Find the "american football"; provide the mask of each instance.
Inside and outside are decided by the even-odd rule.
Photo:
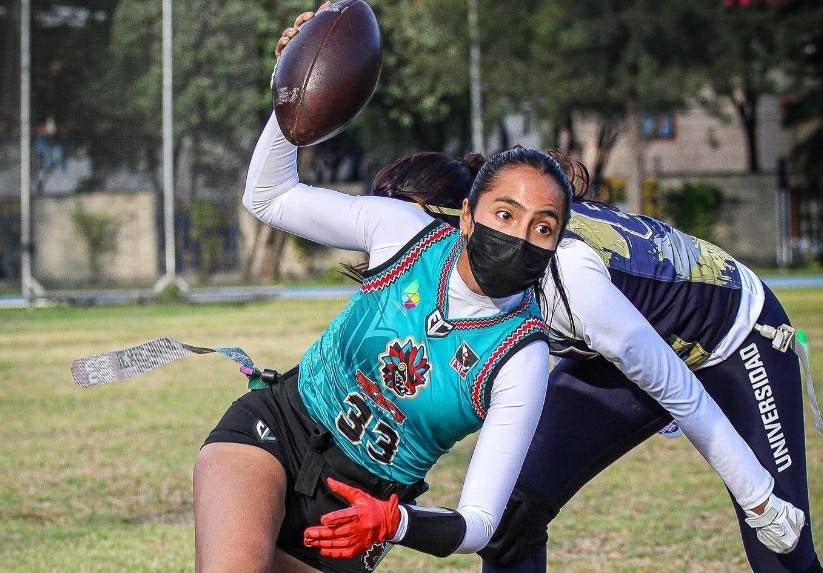
[[[318,13],[300,29],[300,33],[287,46],[278,63],[273,86],[273,98],[276,117],[286,138],[295,145],[304,146],[319,143],[341,132],[367,104],[377,85],[382,63],[382,40],[378,23],[374,13],[364,0],[343,0]]]

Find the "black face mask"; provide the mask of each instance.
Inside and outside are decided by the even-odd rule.
[[[467,242],[467,252],[471,270],[474,277],[484,294],[493,298],[500,298],[512,295],[524,290],[538,282],[543,276],[550,261],[555,254],[555,250],[541,248],[525,240],[511,236],[475,222],[473,232]]]

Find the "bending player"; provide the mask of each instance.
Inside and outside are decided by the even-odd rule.
[[[573,495],[596,474],[674,419],[722,478],[732,495],[750,565],[757,572],[820,572],[809,526],[801,381],[797,358],[792,349],[788,317],[771,291],[748,269],[716,246],[683,233],[656,219],[628,214],[597,202],[585,201],[583,190],[575,195],[571,219],[543,285],[552,327],[552,353],[561,358],[552,373],[542,416],[504,519],[491,544],[483,551],[484,571],[512,573],[546,571],[546,526]],[[408,176],[410,157],[396,162],[379,174],[374,190],[401,189],[394,197],[418,203],[430,212],[455,225],[454,206],[461,195],[427,188]]]

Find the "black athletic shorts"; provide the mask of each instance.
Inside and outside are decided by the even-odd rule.
[[[353,559],[333,559],[321,557],[318,549],[303,546],[303,534],[306,527],[320,524],[320,517],[326,513],[344,508],[348,506],[327,489],[326,477],[331,476],[338,480],[363,489],[381,499],[386,499],[395,492],[402,502],[411,502],[427,488],[424,482],[406,485],[386,481],[374,475],[352,461],[336,446],[327,430],[308,416],[297,390],[297,367],[280,376],[279,381],[268,388],[250,391],[232,404],[203,444],[226,442],[252,445],[270,452],[285,468],[288,480],[284,519],[277,542],[277,547],[315,568],[329,572],[352,572],[373,571],[388,548],[387,544],[374,545],[367,552]]]

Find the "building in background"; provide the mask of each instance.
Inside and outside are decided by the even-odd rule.
[[[735,112],[729,104],[713,113],[695,102],[689,109],[641,115],[641,133],[645,183],[643,210],[648,215],[672,219],[666,209],[666,194],[688,183],[708,184],[719,188],[724,193],[724,202],[711,238],[735,255],[752,264],[769,266],[802,262],[804,257],[820,257],[823,252],[823,225],[820,199],[805,197],[797,190],[802,184],[785,171],[796,137],[796,130],[785,127],[786,98],[765,95],[758,104],[757,142],[761,173],[749,173],[745,133]],[[632,164],[632,152],[625,134],[617,138],[604,169],[604,188],[597,197],[625,208],[625,188]],[[489,149],[497,149],[516,144],[532,147],[540,147],[541,133],[528,111],[507,116],[492,132],[489,138]],[[593,119],[578,114],[574,119],[576,142],[581,160],[588,166],[595,165],[597,125]]]

